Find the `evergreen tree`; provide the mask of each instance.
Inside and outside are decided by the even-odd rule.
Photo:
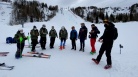
[[[114,22],[115,20],[115,18],[113,14],[111,14],[110,17],[110,21]]]
[[[107,19],[108,21],[109,17],[107,11],[106,14],[105,19]]]
[[[99,18],[100,17],[96,16],[96,22],[94,23],[99,23]]]

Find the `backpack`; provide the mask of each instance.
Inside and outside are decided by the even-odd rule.
[[[118,36],[118,31],[116,27],[114,27],[114,35],[113,39],[116,40]]]
[[[7,36],[6,41],[7,44],[12,43],[12,37],[8,37]]]
[[[12,43],[17,43],[17,42],[13,37],[12,39]]]

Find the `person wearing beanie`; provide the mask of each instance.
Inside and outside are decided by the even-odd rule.
[[[52,28],[49,33],[50,41],[50,47],[51,49],[54,48],[55,38],[57,37],[58,39],[58,36],[56,30],[55,31],[54,26],[52,26]]]
[[[38,30],[36,26],[33,26],[33,28],[30,32],[31,38],[32,49],[30,50],[33,52],[35,52],[35,47],[38,43],[38,38],[39,34]]]
[[[48,32],[45,25],[41,25],[43,26],[41,27],[39,32],[40,34],[40,43],[42,50],[43,50],[47,49],[45,48],[47,39],[46,35],[47,37]]]
[[[61,41],[60,46],[60,50],[65,49],[65,44],[68,37],[68,33],[65,27],[63,26],[62,26],[59,32],[59,38]]]

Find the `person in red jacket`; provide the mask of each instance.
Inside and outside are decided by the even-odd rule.
[[[92,48],[90,54],[94,55],[92,54],[96,53],[95,45],[96,39],[98,36],[97,34],[100,34],[100,32],[96,26],[94,25],[96,24],[92,24],[91,26],[92,30],[88,33],[91,35],[89,35],[91,47]]]

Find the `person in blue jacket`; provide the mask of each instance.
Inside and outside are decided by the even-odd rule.
[[[77,36],[77,31],[76,31],[74,26],[72,26],[72,29],[70,33],[70,39],[72,43],[72,47],[71,50],[74,50],[72,49],[76,50],[76,42],[77,38],[78,34]]]

